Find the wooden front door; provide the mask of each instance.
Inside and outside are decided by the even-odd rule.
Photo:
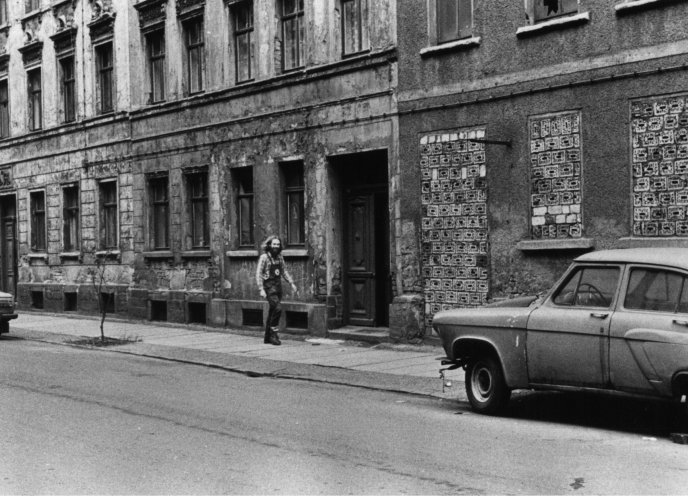
[[[0,290],[6,292],[16,295],[16,228],[15,205],[14,197],[7,197],[0,200],[0,234],[2,241],[0,248]]]
[[[375,220],[375,196],[371,193],[362,193],[347,198],[347,223],[345,235],[346,289],[346,318],[348,325],[373,326],[377,325],[376,296],[377,291],[375,249],[376,243]]]

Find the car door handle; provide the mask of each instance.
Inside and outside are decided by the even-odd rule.
[[[674,324],[685,326],[688,327],[688,321],[683,320],[679,320],[675,319],[673,321]]]
[[[594,312],[590,314],[591,316],[592,317],[600,319],[604,319],[608,317],[609,314],[607,313],[598,313]]]

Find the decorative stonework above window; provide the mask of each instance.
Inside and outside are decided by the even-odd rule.
[[[185,19],[197,16],[202,15],[204,8],[205,4],[205,0],[177,0],[176,5],[176,13],[177,17],[181,19]]]
[[[22,55],[25,68],[26,67],[40,64],[42,58],[42,54],[43,42],[36,40],[30,42],[19,48],[19,50]]]
[[[53,15],[55,19],[56,31],[59,32],[71,28],[74,24],[74,17],[75,1],[73,0],[59,2],[53,3],[52,8]]]
[[[114,33],[114,25],[116,14],[113,9],[111,0],[97,0],[91,2],[92,13],[91,17],[91,21],[88,26],[92,42],[99,42],[112,38]]]
[[[75,27],[71,27],[59,31],[50,37],[53,42],[56,54],[59,55],[64,55],[74,51],[75,47],[77,28]]]
[[[37,36],[41,29],[42,19],[41,15],[38,13],[23,18],[21,21],[22,27],[24,34],[24,46],[33,46],[34,43],[38,42]]]
[[[164,24],[166,17],[167,0],[145,0],[133,5],[139,13],[139,24],[142,31],[146,31],[160,28]]]

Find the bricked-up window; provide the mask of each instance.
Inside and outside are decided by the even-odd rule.
[[[8,24],[7,1],[8,0],[0,0],[0,26]]]
[[[99,187],[100,199],[100,247],[105,250],[117,248],[118,216],[117,187],[115,180],[114,181],[101,182]]]
[[[8,80],[4,79],[0,81],[0,138],[9,137],[10,134],[9,129],[9,107]]]
[[[244,82],[253,79],[254,55],[254,33],[253,10],[253,1],[250,0],[239,3],[232,7],[232,14],[234,21],[234,39],[236,74],[236,82]]]
[[[164,30],[159,30],[146,35],[146,41],[150,90],[148,103],[162,102],[165,98],[165,39]]]
[[[29,13],[40,9],[41,4],[41,0],[25,0],[25,13]]]
[[[305,234],[304,183],[303,162],[290,162],[283,164],[281,168],[283,177],[285,210],[286,214],[286,243],[290,246],[303,246],[305,243]]]
[[[192,94],[203,91],[204,87],[205,55],[204,26],[203,19],[199,17],[186,22],[184,28],[186,43],[187,69],[187,85],[189,93]]]
[[[234,168],[232,173],[237,192],[237,208],[238,216],[237,220],[239,235],[239,245],[242,247],[254,246],[254,222],[253,224],[254,205],[253,169],[250,167]]]
[[[168,179],[167,175],[158,177],[152,177],[149,179],[150,223],[150,240],[152,244],[152,248],[158,250],[169,248],[169,210]]]
[[[63,249],[66,251],[74,251],[78,250],[79,244],[78,238],[79,232],[79,188],[76,185],[63,188]]]
[[[74,60],[74,56],[70,56],[59,59],[60,78],[61,82],[60,88],[63,111],[63,118],[64,122],[71,122],[75,120],[75,111],[76,107],[75,94],[75,83]]]
[[[304,0],[281,0],[282,47],[283,70],[286,71],[300,67],[304,65],[304,40],[305,36],[304,21]]]
[[[533,8],[534,22],[539,22],[566,15],[578,13],[578,0],[530,0],[534,3]]]
[[[41,76],[41,68],[35,68],[37,69],[30,70],[27,75],[28,83],[28,125],[30,131],[42,129],[42,99]]]
[[[192,248],[209,248],[209,209],[208,186],[208,176],[207,172],[195,172],[186,175],[187,185],[188,209],[190,220],[190,231]]]
[[[341,6],[342,40],[343,54],[346,55],[362,51],[364,47],[365,12],[364,12],[366,0],[341,0]]]
[[[110,42],[99,45],[95,49],[97,73],[97,93],[99,102],[98,107],[99,113],[107,113],[114,110],[114,101],[113,94],[114,90],[113,71],[113,44]]]
[[[46,220],[45,197],[45,191],[35,191],[30,193],[31,236],[31,248],[35,251],[46,251]]]
[[[443,43],[472,36],[473,11],[472,0],[437,0],[437,24],[438,42]]]

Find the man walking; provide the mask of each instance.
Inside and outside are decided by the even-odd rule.
[[[281,307],[282,291],[281,279],[284,278],[291,286],[296,295],[297,288],[286,268],[281,252],[282,248],[281,240],[276,236],[270,236],[264,244],[264,253],[260,256],[256,273],[256,280],[261,296],[267,299],[269,307],[268,317],[266,318],[264,344],[281,345],[277,332],[282,311]]]

